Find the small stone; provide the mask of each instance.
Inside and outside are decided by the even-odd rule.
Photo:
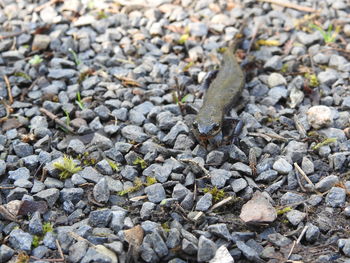
[[[13,249],[4,244],[0,246],[0,262],[9,262],[10,258],[11,259],[15,252]]]
[[[274,181],[278,176],[278,172],[276,171],[274,171],[278,169],[273,170],[268,170],[261,173],[259,175],[255,180],[256,182],[269,183]]]
[[[84,190],[81,188],[65,188],[60,191],[60,199],[62,202],[67,201],[71,201],[75,204],[79,202],[82,198],[84,193]]]
[[[94,136],[90,143],[92,145],[94,145],[103,151],[108,150],[113,147],[113,142],[107,137],[96,132],[94,135]]]
[[[17,156],[21,158],[24,157],[28,156],[33,154],[33,147],[27,143],[21,143],[23,142],[16,144],[12,147],[14,147],[14,150]]]
[[[16,249],[21,250],[28,252],[30,252],[33,239],[32,235],[20,229],[16,229],[12,230],[9,236],[9,241],[12,247]]]
[[[234,260],[227,248],[223,245],[216,250],[216,252],[214,258],[209,261],[209,263],[234,263]]]
[[[51,40],[49,35],[37,34],[35,34],[34,37],[32,45],[32,51],[41,50],[46,50],[46,49],[49,45]]]
[[[30,175],[30,171],[26,168],[24,166],[13,171],[10,171],[8,172],[9,176],[8,178],[15,181],[20,179],[25,180],[29,179]]]
[[[223,169],[214,169],[210,172],[210,176],[212,185],[218,188],[222,188],[225,186],[226,182],[231,176],[231,172],[228,171]]]
[[[34,195],[34,197],[45,200],[48,204],[49,207],[53,207],[53,206],[56,202],[59,197],[60,193],[61,192],[57,189],[55,188],[52,188],[48,189],[41,191]]]
[[[277,217],[277,215],[276,211],[269,201],[265,196],[265,195],[260,192],[256,192],[253,196],[253,198],[244,205],[243,206],[240,215],[240,217],[245,223],[250,224],[264,224],[273,222]]]
[[[222,223],[218,223],[220,224],[215,224],[211,225],[208,227],[208,231],[214,235],[225,239],[228,241],[231,240],[231,236],[226,224]]]
[[[148,198],[150,202],[156,203],[160,203],[162,200],[166,198],[166,196],[164,188],[161,183],[157,183],[146,187],[145,189],[145,193],[146,193]]]
[[[72,69],[49,69],[49,72],[48,77],[54,79],[70,79],[77,75],[77,71],[76,71]]]
[[[181,248],[184,252],[190,255],[196,255],[196,254],[198,250],[198,249],[197,245],[192,242],[188,241],[190,240],[184,239],[183,239],[182,243]]]
[[[329,175],[331,176],[327,176],[322,179],[317,183],[315,185],[316,190],[320,191],[322,193],[327,191],[331,189],[335,184],[339,182],[339,180],[338,176],[334,175]]]
[[[250,175],[252,174],[251,168],[247,165],[243,163],[239,162],[237,162],[232,165],[232,169],[235,171],[242,172],[243,174]]]
[[[112,211],[109,209],[101,209],[99,210],[98,210],[90,212],[89,219],[89,224],[94,227],[106,227],[109,223],[112,217]]]
[[[176,247],[180,244],[181,240],[181,235],[178,229],[174,228],[171,228],[169,232],[168,237],[166,241],[166,243],[167,247],[171,249]]]
[[[242,178],[241,178],[233,180],[230,184],[232,189],[235,193],[236,193],[244,189],[248,186],[248,184],[246,180]]]
[[[42,235],[43,233],[43,227],[42,222],[40,216],[40,212],[36,211],[31,218],[29,222],[28,228],[30,233],[34,235]]]
[[[215,243],[209,239],[202,235],[199,238],[198,247],[197,258],[198,262],[207,261],[211,260],[215,255],[215,254],[217,247]]]
[[[262,261],[259,256],[258,252],[254,250],[254,249],[247,245],[243,242],[241,241],[237,241],[236,243],[237,247],[249,261],[254,262],[262,262]]]
[[[301,222],[303,221],[306,216],[306,213],[301,212],[297,210],[292,210],[288,212],[287,212],[286,216],[288,220],[292,225],[296,226]]]
[[[286,80],[285,79],[281,74],[277,73],[273,73],[269,75],[268,80],[268,86],[271,88],[278,86],[286,86],[287,84]]]
[[[302,165],[301,167],[304,172],[308,175],[312,174],[313,172],[314,174],[314,165],[312,161],[308,158],[305,155],[302,160]]]
[[[88,247],[88,243],[84,241],[79,241],[69,247],[69,261],[73,262],[71,263],[76,263],[80,262],[80,261],[86,253]]]
[[[305,200],[305,199],[302,195],[294,193],[288,192],[287,191],[280,199],[280,204],[283,206],[292,204],[301,202]]]
[[[304,143],[296,141],[292,140],[294,141],[290,141],[284,150],[285,155],[293,161],[291,162],[300,162],[307,152],[308,147],[306,143]]]
[[[345,203],[346,196],[346,192],[345,189],[338,187],[332,187],[328,194],[327,195],[325,200],[327,205],[331,206],[332,207],[340,207],[344,205]]]
[[[318,74],[317,77],[321,84],[323,84],[329,86],[333,84],[333,83],[339,79],[339,75],[337,71],[333,69],[326,69],[326,71],[323,71]]]
[[[308,228],[305,234],[305,237],[308,242],[312,243],[317,241],[320,235],[320,229],[316,226],[310,223],[306,225],[308,226]]]
[[[97,183],[103,176],[93,168],[89,166],[87,167],[86,167],[81,171],[78,173],[80,176],[88,181],[95,183]]]
[[[293,169],[292,165],[287,162],[284,158],[279,158],[273,165],[273,169],[275,170],[281,174],[287,174],[293,170]]]
[[[196,205],[196,206],[195,210],[202,211],[206,211],[211,207],[212,203],[212,194],[208,193],[207,193],[199,199]]]
[[[184,186],[181,184],[176,184],[173,190],[172,197],[173,198],[177,199],[178,201],[182,201],[190,191]]]
[[[264,65],[264,69],[269,70],[276,71],[280,71],[282,68],[283,64],[280,56],[274,55],[276,56],[273,56],[269,59],[268,59]]]
[[[268,241],[269,241],[275,245],[279,247],[284,247],[290,244],[291,242],[291,240],[279,233],[268,234]]]
[[[94,198],[97,202],[103,203],[107,203],[109,199],[110,195],[110,192],[108,186],[107,180],[104,176],[104,178],[100,179],[98,183],[94,186],[93,190],[93,194]]]
[[[78,139],[72,139],[69,143],[67,148],[68,152],[78,154],[83,154],[86,150],[84,143]]]
[[[121,131],[122,134],[126,139],[140,143],[143,142],[149,138],[149,136],[145,133],[144,133],[142,128],[138,126],[132,125],[127,125],[129,126],[125,126]]]
[[[140,212],[141,219],[148,219],[150,216],[152,212],[155,208],[156,205],[154,203],[150,202],[144,202],[142,205]]]
[[[312,106],[307,112],[308,121],[311,126],[315,129],[319,129],[324,127],[328,127],[332,126],[333,122],[333,115],[331,110],[329,107],[322,105],[315,105],[317,106]]]
[[[206,36],[208,32],[208,28],[206,24],[199,22],[193,22],[195,23],[190,23],[189,26],[190,34],[195,37],[201,37]]]

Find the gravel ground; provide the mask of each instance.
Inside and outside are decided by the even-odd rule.
[[[0,262],[89,262],[212,262],[350,262],[350,242],[349,229],[350,207],[347,196],[350,190],[349,170],[350,150],[350,91],[349,86],[350,58],[350,4],[345,0],[323,0],[292,1],[297,6],[287,7],[262,1],[184,0],[113,1],[93,0],[46,1],[0,0],[0,256]],[[244,126],[235,145],[226,140],[217,148],[201,146],[191,132],[193,119],[202,102],[203,92],[200,84],[207,73],[219,67],[224,49],[236,35],[244,20],[246,22],[236,56],[239,61],[243,61],[247,79],[242,98],[227,116],[244,121]]]

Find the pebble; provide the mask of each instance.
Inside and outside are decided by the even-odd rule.
[[[146,187],[145,190],[145,194],[146,192],[149,201],[155,203],[160,203],[164,198],[165,200],[166,196],[164,188],[161,183],[157,183]]]
[[[287,162],[284,158],[280,158],[275,161],[273,165],[273,169],[280,173],[281,174],[287,174],[293,170],[293,168],[291,164]]]
[[[107,180],[104,176],[104,178],[101,178],[98,183],[94,186],[93,191],[93,195],[96,201],[100,203],[105,203],[109,200],[110,194],[110,192],[108,186]]]
[[[30,234],[20,229],[13,229],[9,235],[9,242],[13,248],[24,251],[29,252],[31,249],[33,238]]]
[[[208,261],[212,259],[215,255],[216,250],[217,248],[215,243],[209,239],[202,235],[199,237],[198,246],[197,261],[199,262]]]
[[[342,207],[345,203],[346,193],[345,189],[337,187],[332,187],[327,195],[325,200],[327,205],[331,206],[332,207]]]
[[[312,106],[307,112],[308,122],[313,128],[318,130],[319,129],[325,127],[329,127],[333,125],[333,115],[331,110],[329,107],[322,105],[315,105],[317,106]]]
[[[287,81],[286,80],[281,74],[277,73],[271,73],[268,78],[268,86],[271,88],[279,86],[283,86],[287,85]]]
[[[206,211],[211,207],[212,203],[212,194],[208,193],[207,193],[199,199],[196,205],[195,209],[199,211]]]
[[[301,212],[297,210],[292,210],[288,212],[287,211],[286,216],[288,220],[292,225],[296,226],[305,219],[306,215],[306,213]]]
[[[339,178],[335,175],[329,175],[331,176],[327,176],[322,179],[317,183],[315,185],[315,189],[321,192],[322,193],[327,191],[331,189],[335,184],[339,182]]]

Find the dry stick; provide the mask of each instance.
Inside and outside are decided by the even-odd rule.
[[[308,228],[308,226],[305,226],[299,236],[297,240],[298,241],[294,241],[290,251],[287,257],[287,261],[288,260],[293,252],[294,249],[297,244],[299,244],[302,238],[306,232]]]
[[[60,255],[63,260],[64,262],[65,260],[65,259],[62,249],[58,240],[56,238],[56,245],[58,249]]]
[[[10,106],[13,102],[13,98],[11,90],[11,86],[8,78],[6,75],[3,75],[3,77],[5,81],[7,89],[9,100]]]
[[[279,0],[259,0],[257,1],[264,2],[265,2],[277,5],[284,7],[295,9],[299,11],[307,12],[316,13],[320,12],[320,10],[316,10],[316,9],[304,6],[303,6],[296,4],[290,2],[284,1],[283,2]]]
[[[61,120],[54,114],[50,112],[44,108],[40,108],[40,112],[41,112],[47,116],[51,119],[55,121],[56,123],[57,124],[68,130],[69,132],[74,133],[74,129],[66,124],[66,123]]]
[[[310,185],[312,185],[314,189],[315,186],[311,180],[309,179],[305,173],[300,167],[297,163],[294,163],[294,166],[298,171]]]
[[[231,196],[227,198],[226,198],[212,206],[209,210],[209,212],[211,212],[215,209],[216,209],[224,205],[232,200],[234,198]]]

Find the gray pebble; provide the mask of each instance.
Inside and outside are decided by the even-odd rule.
[[[345,189],[337,187],[332,187],[327,195],[325,200],[327,205],[331,206],[332,207],[340,207],[344,205],[345,203],[346,193]]]
[[[93,191],[93,195],[96,201],[102,203],[104,203],[108,202],[110,196],[110,192],[109,190],[107,181],[105,177],[103,178],[101,178],[98,183],[94,186]]]
[[[20,229],[15,229],[13,230],[12,230],[9,236],[9,242],[13,248],[21,250],[28,252],[30,252],[33,239],[32,235]]]
[[[199,211],[206,211],[211,207],[212,203],[212,195],[209,193],[207,193],[199,199],[196,205],[196,207],[195,209]]]
[[[162,200],[166,198],[165,190],[164,189],[161,183],[156,183],[145,188],[145,192],[150,202],[156,203],[160,203]]]
[[[315,188],[322,193],[327,191],[331,189],[339,180],[338,176],[334,175],[329,175],[331,176],[327,176],[322,179],[317,183],[315,184]]]
[[[215,243],[209,239],[202,235],[199,238],[198,246],[198,250],[197,257],[198,262],[207,261],[208,261],[214,257],[217,247]]]

